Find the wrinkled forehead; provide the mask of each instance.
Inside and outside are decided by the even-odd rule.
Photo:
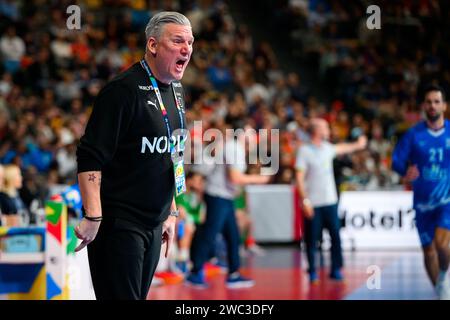
[[[168,23],[163,26],[163,33],[162,31],[163,36],[178,36],[189,39],[193,39],[192,29],[191,26],[172,23]]]

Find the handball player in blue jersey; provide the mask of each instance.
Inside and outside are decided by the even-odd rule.
[[[426,119],[408,130],[399,141],[395,148],[393,156],[393,169],[403,176],[405,180],[412,183],[414,195],[413,205],[416,213],[416,223],[424,255],[424,260],[427,273],[440,299],[450,300],[450,283],[447,272],[449,266],[450,254],[449,246],[450,240],[450,122],[443,117],[447,106],[443,89],[437,86],[430,86],[424,91],[423,108]]]

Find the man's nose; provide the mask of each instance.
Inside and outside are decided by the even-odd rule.
[[[184,55],[188,55],[190,53],[191,49],[190,45],[186,42],[185,42],[181,48],[181,53]]]

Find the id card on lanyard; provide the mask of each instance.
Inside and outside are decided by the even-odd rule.
[[[175,144],[172,139],[172,132],[170,126],[168,115],[156,80],[152,74],[149,67],[143,58],[140,62],[142,66],[147,73],[149,77],[157,98],[167,130],[169,147],[172,163],[173,161],[173,169],[175,181],[175,192],[176,196],[186,192],[186,185],[184,167],[184,160],[183,156],[184,146],[184,135],[179,140],[180,145],[178,147],[180,152],[176,151]],[[181,110],[181,106],[176,94],[174,87],[171,85],[180,120],[182,132],[184,129],[184,125],[183,118]]]

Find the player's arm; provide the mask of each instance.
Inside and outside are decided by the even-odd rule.
[[[238,169],[231,167],[229,170],[229,175],[232,182],[233,183],[237,185],[259,184],[265,184],[269,182],[270,180],[270,176],[266,176],[254,174],[246,174],[242,172]]]
[[[411,153],[413,142],[413,136],[410,130],[403,135],[395,147],[393,152],[392,161],[392,169],[405,178],[406,181],[410,182],[416,179],[420,174],[418,169],[416,165],[411,164]]]
[[[243,150],[239,149],[235,149],[233,144],[225,144],[225,155],[226,163],[230,163],[227,166],[228,174],[229,178],[233,184],[242,186],[252,184],[267,184],[270,180],[270,176],[266,175],[254,174],[247,174],[245,173],[247,169],[245,154]]]
[[[363,150],[367,145],[367,137],[363,135],[363,136],[358,137],[358,140],[354,142],[350,143],[340,143],[335,145],[335,150],[337,156],[352,153],[356,151]]]

